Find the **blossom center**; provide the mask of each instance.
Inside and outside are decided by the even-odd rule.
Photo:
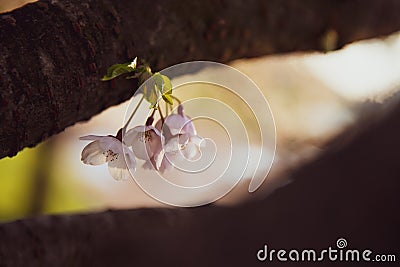
[[[144,132],[142,132],[139,134],[138,139],[139,141],[144,142],[150,142],[152,138],[151,135],[150,130]]]
[[[119,155],[118,153],[114,153],[110,148],[108,151],[104,151],[103,154],[105,157],[106,155],[106,159],[107,163],[109,161],[113,162],[111,161],[117,160]]]

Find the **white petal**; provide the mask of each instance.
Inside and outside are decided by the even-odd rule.
[[[138,134],[144,131],[146,126],[142,125],[140,125],[128,130],[125,134],[124,139],[126,145],[129,146],[130,146],[133,140],[134,139],[135,139]]]
[[[127,167],[127,165],[125,161],[125,158],[120,154],[118,158],[112,161],[109,161],[108,166],[109,171],[112,177],[116,180],[125,180],[130,179],[131,175]],[[132,159],[128,156],[127,159],[130,165],[136,167],[136,162],[135,160],[133,165]],[[132,171],[136,170],[131,168],[131,172]]]
[[[98,165],[106,163],[106,157],[103,153],[104,151],[100,148],[99,143],[99,141],[95,141],[90,143],[83,149],[83,150],[81,154],[81,159],[83,163],[91,165]]]
[[[136,165],[137,165],[134,153],[127,147],[125,147],[125,162],[128,169],[130,169],[131,172],[135,172],[136,170]]]
[[[145,160],[149,160],[157,151],[161,150],[161,139],[159,131],[152,126],[137,126],[127,132],[126,137],[126,144],[131,146],[136,156],[141,159]]]
[[[99,144],[100,146],[104,151],[111,150],[115,153],[121,154],[122,152],[123,154],[122,144],[123,143],[114,137],[110,136],[106,136],[100,139],[99,140]]]
[[[135,141],[138,137],[139,135],[145,131],[146,131],[146,126],[142,125],[140,125],[135,127],[131,129],[130,129],[126,132],[124,137],[124,141],[127,146],[132,146],[133,141]]]
[[[95,140],[99,142],[99,144],[100,148],[104,151],[106,151],[110,149],[115,153],[122,153],[122,143],[116,138],[112,136],[105,136],[87,135],[89,136],[85,136],[78,138],[81,140]]]
[[[174,114],[170,114],[165,120],[165,124],[168,125],[170,131],[172,135],[176,135],[180,133],[182,127],[185,123],[184,117],[180,116],[182,115]]]
[[[192,135],[196,135],[197,133],[193,122],[190,117],[184,115],[184,116],[186,120],[186,122],[183,128],[183,130],[184,132],[189,134]]]
[[[199,137],[198,135],[195,135],[190,137],[190,142],[194,143],[195,144],[199,147],[205,147],[206,144],[204,138]]]
[[[110,175],[116,180],[118,181],[123,180],[127,180],[131,177],[129,172],[128,169],[124,168],[120,168],[108,165],[110,166],[108,167]]]
[[[135,58],[128,66],[132,68],[133,69],[135,69],[137,64],[137,57],[135,57]]]
[[[183,116],[178,114],[170,114],[165,120],[165,122],[168,126],[170,130],[172,135],[180,134],[184,134],[187,133],[191,135],[195,135],[196,133],[193,123],[190,118],[184,115]]]
[[[194,144],[195,143],[189,142],[183,150],[181,150],[184,157],[187,159],[191,160],[195,158],[200,155],[200,152],[198,148],[199,147]]]
[[[168,140],[173,136],[169,127],[168,124],[162,124],[162,120],[161,119],[156,123],[155,127],[160,133],[163,144],[165,139]],[[160,126],[163,125],[162,127]],[[162,131],[162,135],[161,133]]]
[[[151,140],[148,144],[148,146],[154,156],[155,153],[159,153],[162,149],[162,147],[161,138],[159,134],[158,134],[153,130],[150,131]]]
[[[173,168],[173,166],[169,161],[166,156],[165,154],[164,157],[162,157],[161,163],[158,169],[162,173],[167,170],[168,171],[172,170]]]
[[[176,136],[172,138],[165,144],[164,149],[166,153],[172,152],[179,151],[179,138],[180,137]]]
[[[163,160],[165,152],[163,151],[165,150],[162,150],[160,151],[153,156],[154,161],[156,169],[159,170]]]
[[[135,142],[133,142],[132,147],[133,151],[135,151],[135,154],[139,159],[148,160],[153,156],[153,154],[148,144],[148,142],[138,140]]]

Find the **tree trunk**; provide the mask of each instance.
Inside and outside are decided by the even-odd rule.
[[[187,60],[210,60],[225,62],[240,58],[295,51],[335,49],[357,40],[385,35],[400,29],[400,2],[395,0],[343,1],[281,1],[277,0],[267,1],[216,1],[212,0],[196,1],[180,1],[86,0],[53,0],[33,3],[11,12],[0,15],[0,157],[13,156],[24,147],[32,147],[54,134],[77,122],[86,120],[108,107],[126,101],[135,91],[135,83],[123,81],[102,83],[100,79],[109,65],[130,60],[137,56],[159,69]]]
[[[400,1],[259,1],[203,1],[199,2],[161,1],[90,1],[66,0],[62,1],[42,1],[0,16],[0,104],[0,157],[15,155],[23,147],[33,145],[77,122],[88,119],[107,107],[128,99],[136,89],[131,84],[121,80],[115,83],[101,83],[99,79],[109,65],[138,56],[145,59],[158,69],[187,60],[205,59],[225,62],[238,58],[301,50],[323,50],[328,47],[324,41],[327,33],[337,32],[336,48],[356,40],[388,34],[400,28]],[[166,208],[110,211],[83,215],[44,216],[12,222],[0,225],[0,266],[138,266],[151,265],[174,266],[249,266],[259,264],[255,255],[266,243],[270,249],[319,249],[336,248],[337,238],[346,238],[349,248],[363,250],[369,248],[375,254],[395,254],[398,264],[400,239],[400,216],[398,209],[400,186],[398,156],[400,129],[400,104],[387,115],[370,124],[350,141],[343,143],[358,127],[337,139],[335,145],[319,158],[293,173],[293,183],[278,190],[263,200],[232,207]],[[285,266],[276,260],[263,264]],[[344,265],[353,263],[339,262]]]

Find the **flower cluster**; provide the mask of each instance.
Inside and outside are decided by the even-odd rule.
[[[202,138],[198,136],[192,120],[184,114],[182,105],[178,105],[178,112],[161,119],[153,126],[154,114],[149,117],[145,125],[140,125],[126,131],[123,141],[121,128],[116,136],[98,136],[90,135],[79,138],[82,140],[95,140],[84,148],[81,155],[81,159],[85,164],[94,165],[98,165],[108,163],[109,171],[113,178],[117,180],[126,179],[130,176],[128,171],[135,172],[137,163],[136,159],[146,160],[143,167],[147,169],[154,169],[161,172],[172,169],[175,163],[186,160],[194,160],[200,156],[200,148],[202,144]]]
[[[175,163],[184,160],[193,160],[199,157],[202,140],[197,134],[195,127],[191,119],[184,114],[182,105],[179,99],[172,95],[172,85],[170,79],[166,76],[159,73],[152,73],[150,67],[145,64],[137,66],[137,57],[131,63],[116,64],[109,67],[106,74],[102,79],[104,82],[126,74],[131,74],[126,79],[137,78],[141,84],[149,77],[153,77],[153,86],[144,86],[143,95],[140,101],[128,120],[125,126],[119,130],[116,136],[98,136],[90,135],[79,138],[82,140],[91,140],[93,141],[84,148],[81,155],[81,159],[83,163],[91,165],[97,165],[108,163],[109,171],[112,176],[117,180],[126,179],[136,170],[137,163],[136,159],[146,160],[143,166],[146,169],[154,169],[161,172],[172,169]],[[146,121],[145,125],[140,125],[126,131],[127,127],[141,104],[144,98],[150,103],[150,107],[153,111]],[[167,115],[164,119],[159,102],[161,98],[166,102],[165,110]],[[168,115],[168,111],[172,112],[173,98],[179,103],[176,113]],[[154,117],[156,110],[159,112],[160,118],[153,127]],[[125,133],[124,138],[121,137]]]

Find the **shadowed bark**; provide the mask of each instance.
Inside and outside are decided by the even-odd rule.
[[[355,127],[337,139],[334,145],[324,155],[293,173],[294,182],[278,190],[263,200],[229,208],[212,206],[197,208],[182,208],[172,209],[162,208],[112,211],[83,215],[44,216],[0,225],[0,266],[21,266],[27,263],[32,266],[252,266],[257,264],[256,252],[266,244],[272,249],[314,249],[318,251],[331,247],[335,250],[337,238],[345,238],[348,243],[348,248],[373,251],[371,258],[377,254],[394,254],[399,261],[400,231],[400,215],[398,211],[400,184],[398,159],[400,143],[400,104],[386,118],[369,118],[369,127]],[[354,265],[354,262],[340,262],[340,266]],[[273,263],[267,262],[268,266],[274,263],[278,266],[284,265],[275,259]],[[325,258],[324,265],[330,262]],[[355,136],[353,131],[360,131]],[[349,142],[348,136],[353,136]]]
[[[98,80],[108,65],[138,56],[146,59],[158,69],[186,60],[205,59],[226,62],[232,59],[274,53],[304,50],[322,50],[326,48],[322,43],[326,34],[334,30],[338,33],[337,47],[356,40],[387,34],[400,28],[400,1],[394,1],[216,1],[189,2],[169,1],[90,1],[64,0],[32,4],[11,13],[0,15],[0,157],[12,156],[25,146],[32,146],[51,135],[78,121],[85,120],[107,107],[128,99],[135,89],[128,82],[102,83]],[[348,248],[370,249],[375,253],[396,255],[398,264],[400,240],[400,214],[398,210],[400,186],[398,156],[400,129],[400,105],[387,115],[372,122],[360,133],[353,134],[361,128],[354,128],[339,138],[324,155],[293,173],[294,182],[278,190],[263,200],[229,208],[212,206],[190,209],[144,209],[111,211],[82,215],[43,216],[0,225],[0,266],[144,266],[151,265],[174,266],[250,266],[257,264],[256,253],[265,243],[272,249],[313,248],[317,249],[335,248],[337,238],[347,238]]]
[[[234,59],[294,51],[319,50],[339,48],[346,44],[357,40],[389,34],[400,29],[400,2],[395,0],[377,1],[321,1],[315,0],[293,1],[181,1],[83,0],[53,0],[30,4],[12,12],[0,15],[0,157],[13,156],[24,147],[32,147],[52,135],[79,121],[86,120],[108,107],[128,99],[135,91],[135,83],[123,81],[103,83],[99,80],[109,65],[130,60],[135,56],[147,60],[156,70],[187,60],[213,60],[221,62],[228,62]]]

